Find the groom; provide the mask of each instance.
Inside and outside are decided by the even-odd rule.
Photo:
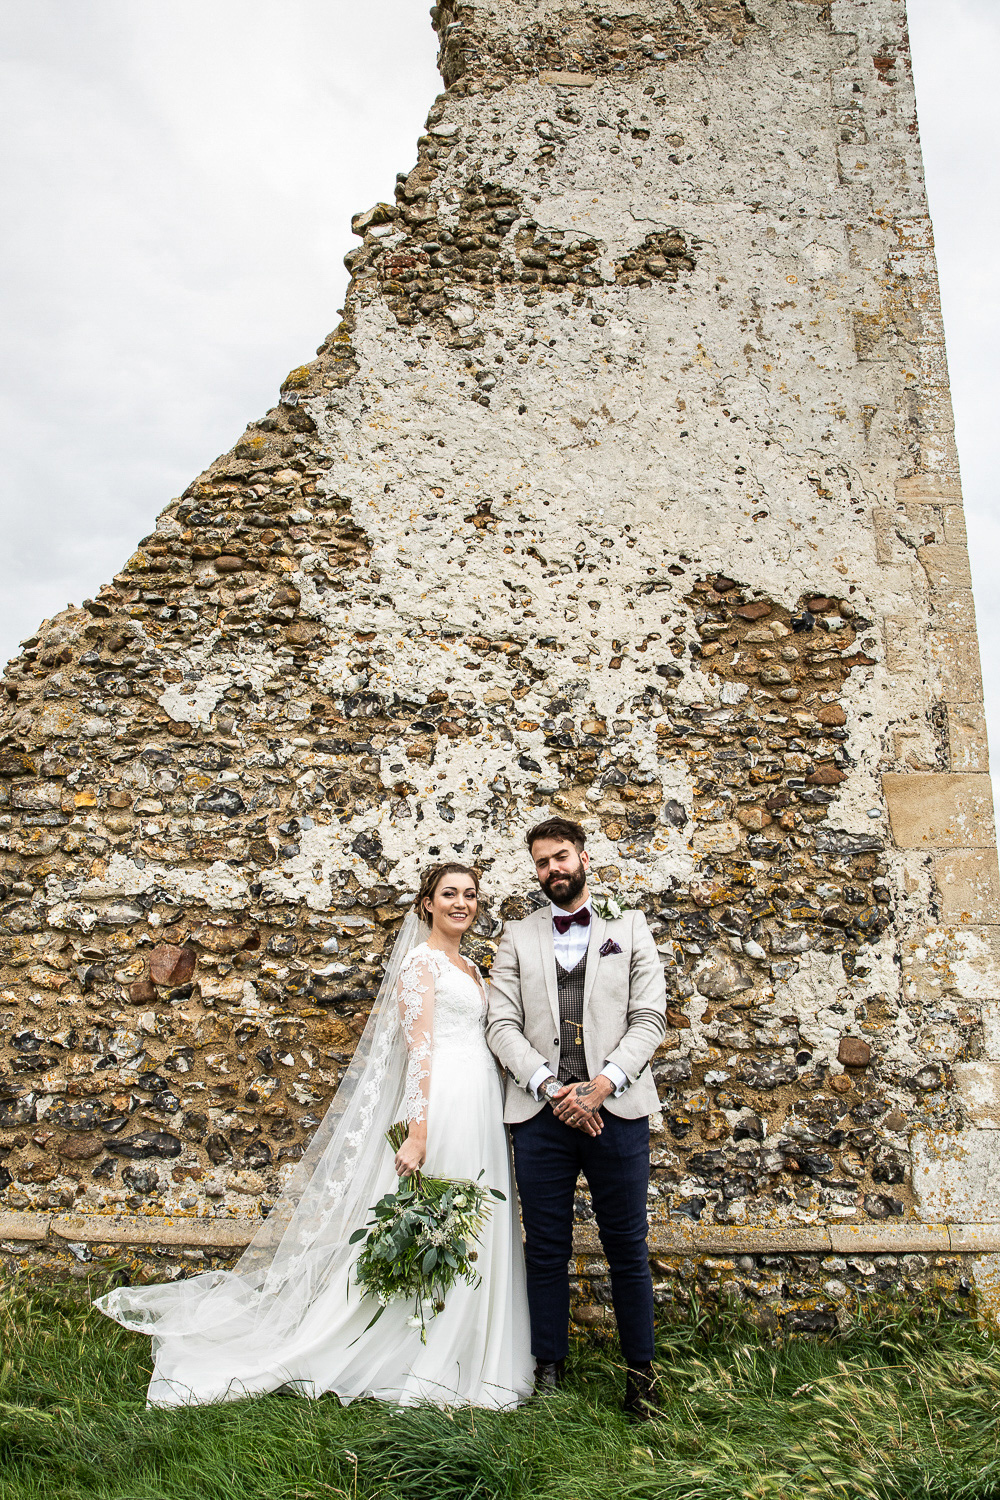
[[[635,1418],[647,1418],[656,1405],[653,1384],[653,1293],[648,1261],[646,1203],[649,1174],[649,1114],[660,1108],[648,1061],[665,1034],[666,1008],[663,970],[642,912],[629,910],[610,922],[594,913],[587,883],[589,864],[583,828],[568,819],[553,816],[532,828],[525,838],[548,904],[527,918],[507,925],[491,973],[488,1043],[507,1072],[505,1121],[510,1125],[523,1222],[536,1390],[561,1386],[568,1347],[570,1261],[573,1245],[573,1208],[578,1173],[586,1177],[611,1278],[613,1302],[627,1373],[625,1410]]]

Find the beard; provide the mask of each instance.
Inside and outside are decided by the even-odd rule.
[[[541,888],[553,904],[563,908],[568,907],[582,891],[586,884],[586,873],[580,861],[575,871],[554,873],[541,883]]]

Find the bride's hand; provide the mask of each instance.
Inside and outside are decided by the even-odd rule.
[[[426,1153],[426,1138],[410,1134],[399,1149],[395,1158],[395,1170],[400,1177],[412,1176],[419,1171],[425,1161]]]

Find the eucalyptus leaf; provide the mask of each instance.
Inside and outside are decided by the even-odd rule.
[[[380,1306],[375,1314],[362,1332],[348,1347],[351,1347],[370,1330],[386,1310],[384,1306]]]

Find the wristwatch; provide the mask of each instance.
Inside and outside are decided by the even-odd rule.
[[[539,1094],[550,1103],[557,1093],[560,1092],[563,1086],[555,1076],[550,1076],[543,1081],[539,1088]]]

